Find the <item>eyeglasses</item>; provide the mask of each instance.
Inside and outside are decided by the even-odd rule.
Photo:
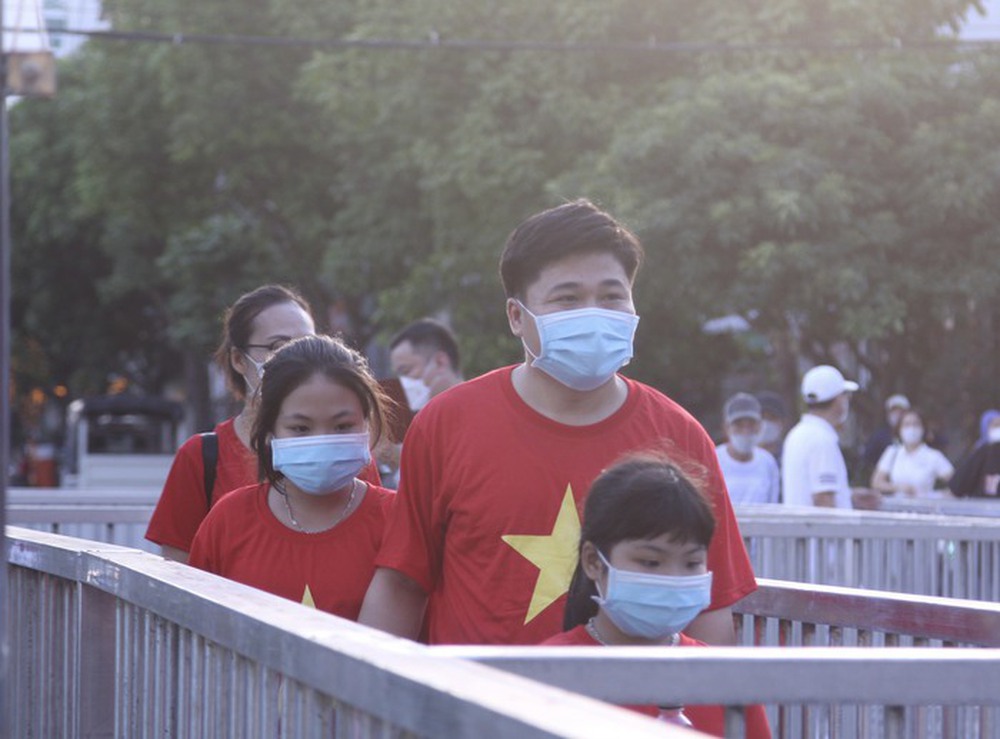
[[[269,355],[276,352],[291,341],[291,339],[279,339],[269,344],[249,344],[245,345],[244,350],[245,351],[252,349],[261,349],[266,351]]]

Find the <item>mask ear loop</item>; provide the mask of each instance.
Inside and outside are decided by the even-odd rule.
[[[268,360],[259,363],[250,356],[248,352],[244,350],[240,350],[246,360],[254,367],[258,380],[257,385],[251,388],[250,399],[253,400],[259,395],[264,375],[265,365]],[[249,383],[244,375],[244,380],[249,388]]]
[[[530,316],[535,326],[539,341],[540,349],[537,356],[528,346],[522,333],[521,339],[523,348],[533,360],[532,364],[538,360],[540,355],[544,353],[544,342],[537,318],[518,298],[514,298],[523,312]]]
[[[614,568],[610,564],[610,563],[600,549],[597,549],[598,556],[605,567],[609,581],[609,583]],[[594,585],[600,599],[598,602],[605,600],[606,596],[601,591],[599,580],[594,580]]]

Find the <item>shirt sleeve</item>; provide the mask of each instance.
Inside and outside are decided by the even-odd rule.
[[[828,492],[838,492],[846,481],[843,474],[844,461],[841,453],[835,442],[817,446],[810,454],[807,461],[808,469],[809,490],[813,494]]]
[[[876,470],[887,474],[891,474],[891,468],[895,455],[898,451],[893,443],[886,447],[880,456],[876,465]]]
[[[195,435],[187,440],[177,452],[147,529],[146,539],[162,546],[169,546],[188,551],[197,528],[208,512],[208,507],[204,486],[204,470],[202,461],[201,436]]]
[[[777,462],[772,455],[768,454],[767,460],[767,464],[769,480],[769,487],[767,497],[767,502],[776,504],[780,502],[780,471]]]
[[[712,501],[716,520],[716,528],[708,549],[708,568],[713,572],[712,597],[708,610],[716,610],[730,606],[757,588],[756,580],[731,503],[713,444],[705,431],[698,425],[697,430],[702,438],[700,444],[692,444],[691,448],[698,454],[697,462],[706,468],[709,494]]]
[[[937,479],[946,479],[951,477],[955,469],[953,465],[944,454],[937,450],[933,450],[936,452],[934,471]]]
[[[188,563],[192,567],[217,574],[222,574],[223,564],[221,554],[225,547],[221,543],[225,538],[225,506],[220,504],[211,510],[198,528],[191,542]]]
[[[444,539],[443,515],[435,498],[434,460],[430,442],[420,422],[428,416],[417,417],[407,433],[401,453],[399,488],[389,511],[384,538],[376,562],[376,566],[394,569],[416,581],[429,594],[434,589],[443,555]]]
[[[981,472],[984,465],[987,446],[984,445],[975,450],[972,454],[964,459],[958,466],[949,484],[950,489],[955,496],[964,497],[979,495],[979,491],[976,489],[977,483],[980,479]]]

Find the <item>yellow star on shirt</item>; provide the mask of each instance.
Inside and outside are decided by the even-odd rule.
[[[539,569],[538,575],[524,623],[528,623],[546,608],[567,592],[576,564],[581,526],[571,486],[568,485],[551,533],[547,535],[503,535],[502,540]]]
[[[304,605],[312,608],[316,608],[314,601],[311,591],[308,584],[306,584],[305,588],[301,602]]]

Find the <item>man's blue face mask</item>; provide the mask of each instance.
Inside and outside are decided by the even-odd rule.
[[[536,316],[518,301],[523,311],[534,319],[539,337],[540,349],[537,356],[525,345],[525,349],[533,359],[531,366],[536,367],[571,389],[585,392],[596,389],[610,380],[620,368],[629,362],[633,355],[633,338],[639,319],[636,314],[598,308],[587,308],[555,312]]]

